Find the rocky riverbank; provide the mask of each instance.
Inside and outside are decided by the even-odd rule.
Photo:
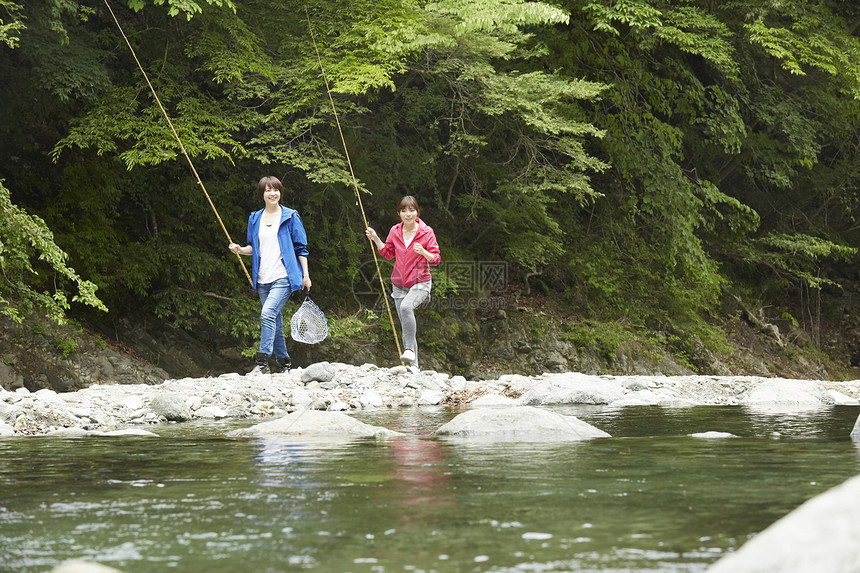
[[[158,424],[196,420],[234,420],[246,418],[272,419],[303,409],[349,413],[369,409],[441,406],[472,408],[503,405],[542,406],[577,404],[589,404],[619,407],[634,405],[658,405],[668,407],[685,407],[697,405],[741,405],[785,411],[819,408],[830,405],[860,405],[860,380],[844,381],[800,380],[743,376],[604,376],[575,373],[546,373],[534,376],[504,375],[492,380],[472,380],[433,371],[409,372],[405,367],[383,368],[370,364],[360,366],[321,362],[285,373],[266,375],[226,374],[216,377],[170,379],[158,384],[96,384],[70,393],[43,389],[33,392],[22,386],[12,391],[0,390],[0,436],[63,435],[101,435],[157,432]]]
[[[571,314],[571,310],[549,296],[497,296],[498,308],[481,312],[429,311],[422,314],[419,350],[423,367],[472,380],[489,380],[511,373],[527,376],[574,371],[592,375],[684,375],[751,376],[835,380],[860,378],[860,361],[855,351],[860,340],[860,328],[849,311],[853,299],[842,301],[844,311],[837,310],[820,337],[820,346],[812,344],[809,335],[787,320],[771,318],[738,306],[729,296],[724,315],[738,318],[725,319],[713,332],[723,335],[709,338],[702,332],[678,332],[666,325],[654,325],[649,329],[627,329],[623,324],[597,322]],[[230,372],[247,373],[253,361],[242,354],[252,350],[203,326],[192,334],[167,322],[142,314],[82,326],[73,324],[58,325],[34,314],[20,324],[0,314],[0,387],[10,390],[25,388],[31,392],[47,389],[62,393],[80,390],[94,384],[141,384],[156,385],[170,379],[211,377]],[[305,366],[323,361],[392,365],[397,354],[389,333],[362,321],[330,317],[334,321],[329,338],[319,345],[290,344],[294,365]]]

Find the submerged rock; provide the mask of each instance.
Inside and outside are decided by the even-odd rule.
[[[611,436],[607,433],[573,416],[567,416],[546,410],[528,406],[516,406],[505,408],[482,408],[468,411],[459,415],[436,431],[437,435],[462,438],[504,441],[510,440],[523,441],[574,441]]]
[[[86,561],[71,561],[53,568],[50,573],[121,573],[120,570],[104,565],[98,563]]]
[[[707,573],[755,573],[768,572],[791,573],[830,572],[860,572],[860,530],[857,526],[860,521],[860,476],[851,479],[808,501],[751,539],[736,552],[728,555],[707,569]]]
[[[690,436],[695,438],[710,439],[732,438],[737,436],[728,432],[712,431],[703,432],[690,434]]]

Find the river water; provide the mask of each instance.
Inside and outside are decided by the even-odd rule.
[[[164,572],[250,573],[316,570],[330,572],[699,572],[803,502],[860,473],[860,449],[848,438],[860,407],[836,407],[802,414],[770,414],[727,406],[670,409],[644,406],[623,408],[567,407],[557,411],[577,416],[614,436],[580,443],[468,443],[435,438],[430,434],[457,412],[435,408],[390,410],[355,414],[361,420],[412,435],[388,442],[299,439],[230,439],[222,432],[259,421],[152,426],[161,438],[17,438],[0,441],[0,572],[44,572],[69,559],[89,559],[132,573]],[[739,437],[718,439],[691,438],[688,434],[707,431],[731,432]]]

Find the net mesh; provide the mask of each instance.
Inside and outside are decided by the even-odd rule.
[[[327,337],[328,331],[328,322],[323,312],[319,308],[310,298],[306,298],[300,307],[293,315],[290,322],[291,328],[291,336],[294,340],[310,344],[314,344],[322,341]]]

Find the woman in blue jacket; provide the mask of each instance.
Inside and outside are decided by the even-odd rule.
[[[251,214],[248,222],[246,247],[232,242],[228,247],[231,252],[252,257],[252,283],[262,302],[261,321],[261,336],[259,350],[255,356],[255,366],[251,373],[269,373],[268,357],[274,353],[279,371],[289,370],[291,365],[283,331],[282,308],[293,291],[311,288],[307,259],[308,254],[306,233],[299,215],[295,210],[280,205],[284,185],[275,176],[265,176],[258,183],[258,193],[266,207]]]

